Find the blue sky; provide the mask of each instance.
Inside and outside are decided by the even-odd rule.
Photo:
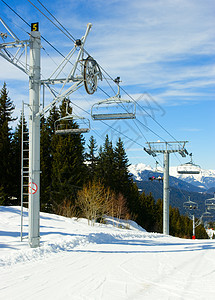
[[[86,135],[86,140],[93,134],[99,145],[103,143],[106,132],[113,140],[114,144],[120,135],[125,144],[130,163],[143,163],[155,166],[155,160],[142,150],[146,141],[155,141],[160,140],[173,141],[173,139],[190,141],[187,145],[188,151],[193,153],[194,162],[200,165],[204,169],[215,169],[214,149],[215,145],[214,131],[215,127],[214,115],[215,109],[215,32],[215,9],[214,0],[153,0],[137,0],[129,1],[125,0],[57,1],[41,1],[76,39],[82,37],[86,29],[87,23],[91,22],[93,26],[87,39],[85,48],[98,62],[112,78],[121,77],[121,85],[126,94],[122,91],[122,97],[127,97],[126,93],[130,95],[138,102],[136,120],[118,121],[106,121],[111,128],[100,122],[91,120],[91,133]],[[14,1],[6,1],[10,6],[29,23],[39,21],[41,34],[61,52],[66,55],[73,46],[72,41],[67,38],[26,0]],[[28,103],[28,77],[0,57],[0,86],[7,82],[9,94],[16,106],[15,114],[19,116],[22,100]],[[0,16],[21,39],[29,39],[25,31],[29,31],[28,26],[11,11],[4,3],[0,1]],[[86,111],[77,110],[77,114],[89,117],[88,113],[93,104],[105,96],[99,91],[92,95],[88,95],[82,87],[78,92],[70,95],[70,99]],[[42,75],[47,79],[61,59],[57,52],[44,42],[41,42],[46,51],[42,51]],[[179,155],[171,154],[170,162],[172,166],[187,162],[190,158],[183,158]],[[48,14],[37,0],[32,0],[44,13]],[[106,87],[104,81],[98,83],[105,91]],[[46,105],[52,100],[47,92]],[[161,155],[158,160],[162,163],[163,159]],[[5,32],[1,24],[0,31]]]

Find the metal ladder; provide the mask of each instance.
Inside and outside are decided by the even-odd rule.
[[[21,230],[20,234],[21,240],[22,242],[24,238],[28,238],[28,236],[23,237],[23,233],[24,222],[23,224],[24,219],[24,215],[23,208],[27,206],[27,210],[28,208],[29,184],[29,133],[28,131],[24,131],[24,101],[22,104],[22,123],[21,144]]]

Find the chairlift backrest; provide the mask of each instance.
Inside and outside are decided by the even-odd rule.
[[[108,120],[127,119],[132,119],[136,118],[136,104],[134,101],[122,99],[119,92],[120,92],[119,85],[118,86],[118,93],[114,96],[94,104],[91,109],[91,115],[94,120]]]
[[[195,165],[192,161],[192,153],[190,154],[191,158],[190,162],[183,164],[179,166],[178,165],[177,172],[179,174],[191,175],[194,174],[192,175],[199,174],[200,174],[201,170],[201,167],[199,165]]]
[[[55,126],[55,134],[59,135],[70,134],[77,134],[86,133],[90,131],[90,125],[89,120],[82,117],[79,117],[73,114],[60,118],[55,121],[54,128]]]
[[[209,219],[213,217],[211,213],[207,211],[203,213],[202,216],[203,219]]]
[[[207,199],[205,202],[205,205],[208,210],[215,210],[215,198],[209,198],[211,199]]]
[[[188,202],[184,202],[183,207],[186,209],[195,210],[193,209],[198,209],[198,204],[192,201],[186,201]]]

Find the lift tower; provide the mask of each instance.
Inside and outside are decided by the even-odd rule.
[[[156,155],[156,153],[163,153],[164,155],[163,165],[164,169],[163,184],[163,233],[167,235],[169,235],[169,196],[170,192],[169,187],[169,154],[172,153],[178,152],[182,157],[186,157],[187,151],[185,148],[185,144],[188,142],[186,141],[166,142],[162,142],[158,141],[159,142],[147,142],[148,148],[144,147],[144,149],[148,154],[153,156],[154,158]]]
[[[37,30],[31,32],[30,39],[30,55],[29,78],[29,107],[30,111],[29,122],[29,243],[31,247],[38,247],[40,243],[40,232],[39,230],[40,226],[39,222],[40,204],[40,116],[36,114],[38,114],[40,106],[40,88],[41,84],[40,79],[40,55],[41,43],[40,32]]]
[[[29,233],[28,238],[30,247],[34,248],[40,246],[40,226],[39,222],[40,202],[40,118],[50,109],[56,104],[64,99],[81,87],[84,86],[87,93],[92,94],[96,92],[98,80],[102,80],[102,74],[98,64],[91,56],[85,57],[84,45],[92,25],[91,23],[87,24],[87,28],[84,36],[80,39],[76,40],[73,47],[48,79],[41,80],[40,69],[40,61],[41,39],[40,33],[38,30],[38,23],[31,23],[30,39],[26,40],[20,40],[5,23],[0,17],[0,23],[2,23],[8,33],[4,33],[0,32],[1,37],[3,41],[8,37],[14,41],[0,44],[0,56],[1,56],[28,75],[29,79],[29,156],[29,162],[28,175],[29,179],[28,186],[29,216]],[[40,111],[40,89],[41,85],[47,88],[55,99]],[[61,85],[61,90],[57,91],[51,87],[56,84]],[[78,52],[75,62],[71,64],[71,58]],[[66,68],[70,63],[73,67],[67,72]],[[29,63],[28,62],[28,48],[30,48]],[[25,63],[20,59],[25,55]],[[65,77],[62,73],[68,75]]]
[[[30,40],[20,40],[8,27],[2,19],[0,20],[9,33],[4,35],[5,40],[8,36],[13,38],[13,42],[5,43],[0,44],[0,55],[14,65],[27,74],[29,78],[29,155],[29,167],[28,172],[29,182],[28,189],[29,197],[28,195],[29,207],[29,243],[30,247],[38,247],[40,242],[39,225],[40,199],[40,147],[40,116],[37,115],[39,111],[40,101],[40,87],[41,83],[40,78],[40,56],[41,42],[40,33],[38,30],[38,23],[32,23],[31,25]],[[30,52],[29,65],[27,62],[27,49],[30,48]],[[22,63],[21,58],[24,53],[25,55],[25,64]],[[16,49],[15,55],[12,53],[13,49]]]

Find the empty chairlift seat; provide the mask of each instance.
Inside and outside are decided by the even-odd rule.
[[[136,105],[135,101],[122,99],[120,93],[120,88],[118,83],[118,91],[116,95],[107,99],[98,102],[93,105],[91,109],[91,115],[94,120],[108,120],[127,119],[135,119],[136,115]]]
[[[210,198],[205,201],[205,205],[207,209],[207,210],[211,211],[209,210],[215,210],[215,196],[212,198]]]
[[[191,158],[190,162],[183,164],[179,166],[178,165],[177,172],[179,174],[183,174],[188,175],[195,174],[193,175],[197,174],[200,174],[201,170],[201,167],[200,166],[193,163],[192,158],[192,153],[190,154]]]
[[[89,120],[82,117],[77,116],[72,114],[73,115],[68,115],[57,120],[56,120],[54,125],[55,129],[55,134],[59,135],[72,134],[78,134],[85,133],[89,132],[90,128],[90,124]]]

